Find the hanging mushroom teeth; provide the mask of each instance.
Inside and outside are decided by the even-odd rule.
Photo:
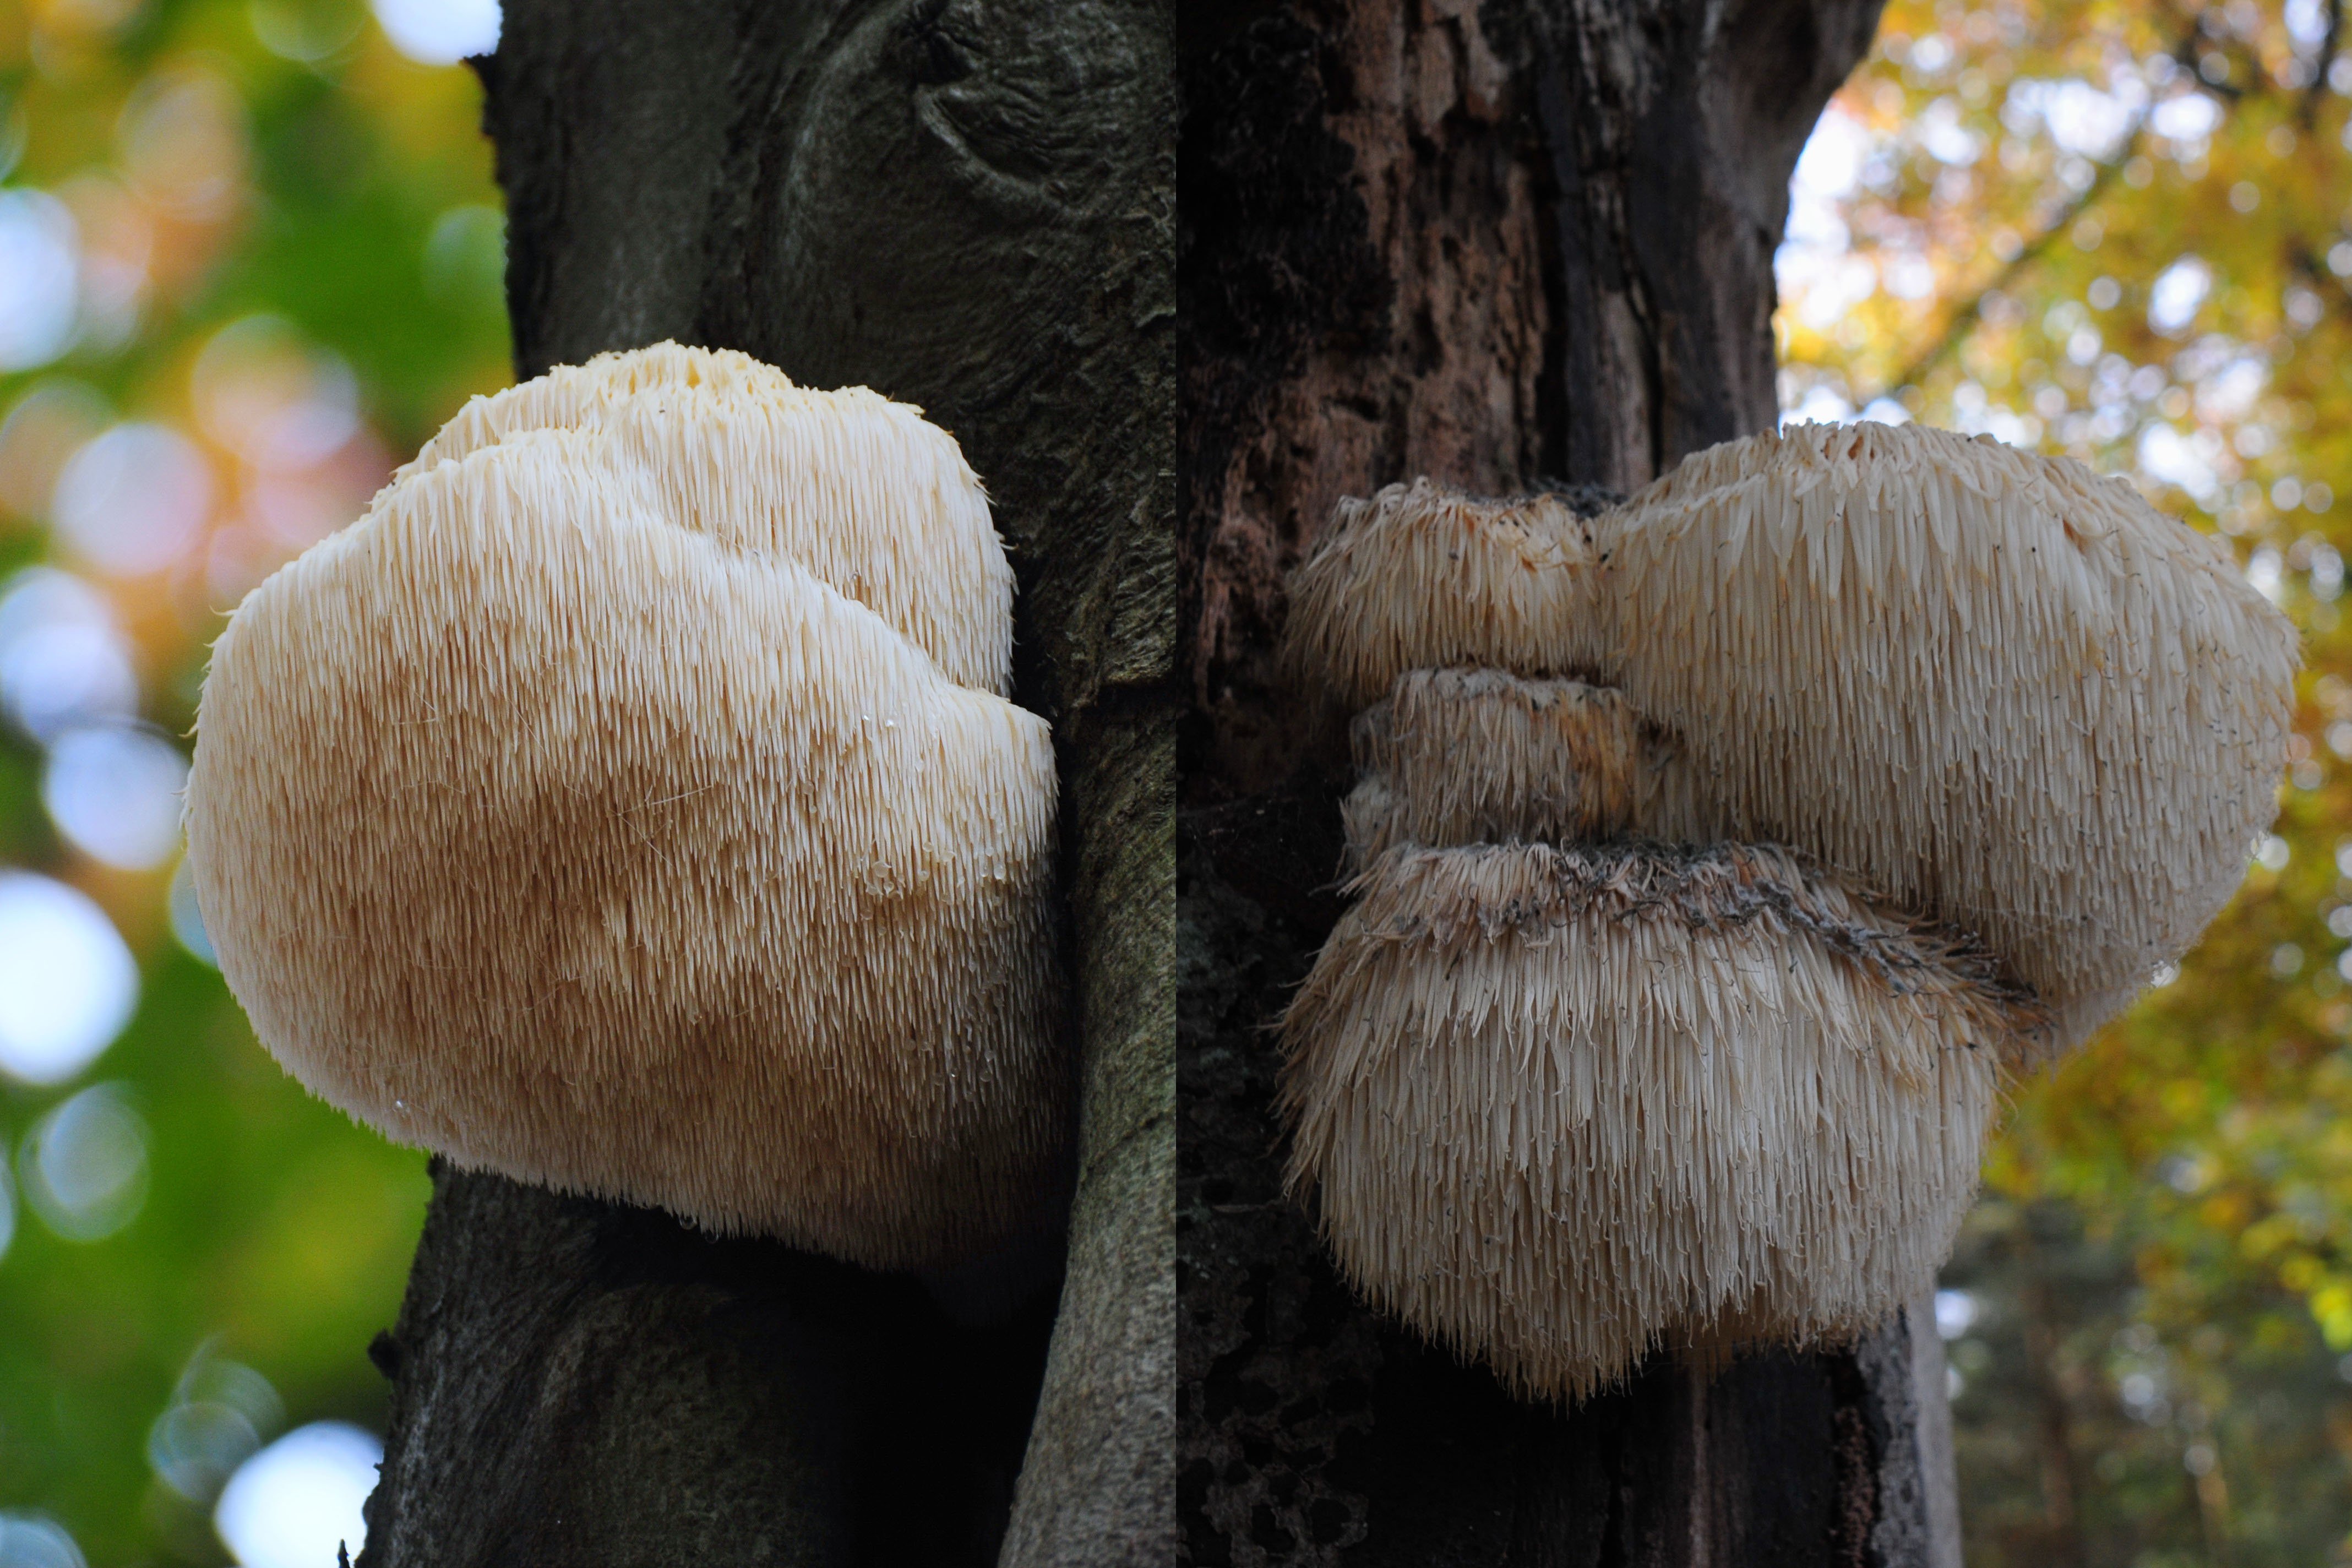
[[[1300,571],[1286,641],[1292,668],[1351,705],[1372,700],[1413,668],[1459,662],[1613,687],[1677,749],[1696,791],[1692,815],[1730,837],[1787,844],[1931,917],[1973,930],[2057,1015],[2056,1045],[2083,1038],[2193,942],[2242,878],[2247,847],[2273,816],[2297,655],[2292,625],[2242,578],[2223,549],[2081,466],[1929,428],[1800,426],[1699,453],[1625,505],[1583,523],[1547,522],[1539,562],[1514,577],[1500,564],[1560,503],[1476,502],[1423,482],[1339,509],[1328,537]]]
[[[2293,630],[2213,544],[2079,467],[1915,426],[1797,427],[1703,452],[1622,507],[1579,520],[1559,500],[1481,501],[1422,481],[1343,505],[1296,579],[1284,658],[1311,690],[1352,708],[1360,784],[1343,808],[1359,904],[1342,920],[1284,1023],[1294,1187],[1318,1194],[1321,1226],[1344,1270],[1374,1299],[1533,1394],[1572,1398],[1623,1376],[1646,1352],[1843,1338],[1875,1324],[1931,1281],[1973,1190],[1981,1140],[2006,1075],[2084,1036],[2194,939],[2242,875],[2246,846],[2273,816],[2296,662]]]
[[[1381,698],[1407,669],[1488,665],[1527,675],[1575,674],[1575,665],[1552,659],[1570,657],[1591,642],[1591,571],[1601,561],[1589,524],[1555,495],[1497,500],[1470,497],[1423,480],[1385,488],[1370,500],[1342,499],[1317,550],[1293,576],[1282,661],[1306,689],[1355,710]]]
[[[2297,642],[2290,622],[2245,581],[2223,546],[2153,510],[2125,480],[2097,478],[2081,465],[1924,427],[1866,424],[1756,437],[1701,453],[1597,525],[1610,550],[1610,634],[1591,667],[1675,733],[1732,832],[1794,845],[1926,914],[1973,930],[2063,1016],[2068,1039],[2083,1037],[2126,1002],[2155,968],[2181,955],[2240,884],[2251,844],[2273,820],[2290,722]]]
[[[1631,834],[1671,841],[1716,837],[1697,823],[1696,787],[1669,738],[1656,731],[1619,691],[1568,680],[1531,679],[1485,668],[1407,671],[1386,697],[1357,716],[1350,733],[1360,782],[1342,805],[1350,871],[1360,869],[1394,845],[1449,846],[1489,841],[1601,839]]]
[[[975,681],[958,683],[908,629],[835,581],[841,561],[882,559],[906,542],[835,540],[827,574],[802,560],[786,528],[759,551],[676,510],[752,519],[764,502],[681,481],[648,456],[657,408],[643,404],[575,429],[520,419],[463,442],[464,455],[406,469],[361,520],[268,579],[241,605],[213,652],[187,797],[191,868],[224,973],[266,1047],[313,1091],[394,1137],[526,1182],[666,1207],[719,1232],[760,1232],[876,1267],[929,1267],[973,1257],[1013,1239],[1059,1180],[1069,1076],[1058,1047],[1050,899],[1056,791],[1047,724]],[[878,468],[856,479],[857,507],[808,510],[797,528],[919,534],[944,473],[961,472],[983,531],[986,508],[960,462],[919,468],[895,508]],[[744,472],[825,495],[827,449],[786,422],[743,421],[728,438],[771,445]],[[990,570],[937,584],[941,625],[1003,616],[1001,548],[986,534]],[[881,402],[868,395],[798,394],[823,420],[854,426]],[[614,380],[639,375],[629,355],[605,358]]]
[[[796,386],[781,372],[740,353],[663,345],[600,356],[470,402],[394,477],[394,483],[522,431],[550,428],[611,431],[615,453],[635,464],[656,487],[655,503],[668,521],[756,555],[788,557],[844,595],[866,605],[930,656],[951,680],[1003,696],[1010,691],[1012,576],[979,482],[954,440],[911,408],[861,387],[823,392]]]
[[[1294,1126],[1290,1182],[1313,1194],[1339,1263],[1376,1303],[1457,1350],[1483,1358],[1520,1394],[1573,1400],[1618,1380],[1654,1348],[1719,1355],[1761,1341],[1805,1344],[1864,1331],[1931,1282],[1967,1208],[2005,1066],[2042,1016],[1968,940],[1895,917],[1774,848],[1516,845],[1395,849],[1374,864],[1286,1017],[1282,1103]]]

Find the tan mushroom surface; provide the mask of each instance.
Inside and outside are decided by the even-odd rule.
[[[1345,498],[1289,584],[1289,607],[1280,658],[1305,690],[1353,711],[1378,700],[1407,670],[1487,666],[1527,675],[1573,674],[1595,633],[1601,555],[1591,525],[1556,496],[1494,499],[1466,495],[1424,479],[1388,487],[1370,498]]]
[[[1356,872],[1397,845],[1449,846],[1489,841],[1606,839],[1633,835],[1677,841],[1696,836],[1678,829],[1694,814],[1688,770],[1622,692],[1571,680],[1524,678],[1489,668],[1415,669],[1400,676],[1386,697],[1357,715],[1350,729],[1360,781],[1343,803],[1349,869]]]
[[[1631,843],[1576,848],[1526,843],[1397,850],[1374,864],[1285,1022],[1294,1049],[1283,1077],[1294,1182],[1314,1187],[1323,1229],[1343,1268],[1380,1304],[1445,1342],[1485,1359],[1520,1394],[1573,1400],[1615,1380],[1659,1343],[1715,1355],[1763,1340],[1807,1342],[1867,1331],[1934,1275],[1966,1210],[2001,1076],[2003,1042],[2032,1020],[2032,1004],[1998,985],[1981,949],[1889,916],[1777,850],[1723,845],[1685,851]]]
[[[603,355],[471,401],[393,478],[394,483],[522,431],[550,428],[611,431],[613,453],[635,464],[656,486],[655,505],[670,521],[758,555],[789,558],[848,597],[866,605],[931,656],[951,680],[1005,696],[1010,689],[1012,578],[979,481],[953,439],[913,408],[861,387],[823,391],[796,386],[780,371],[740,353],[665,344]]]
[[[1058,1178],[1068,1104],[1050,916],[1056,782],[1045,721],[944,671],[915,637],[784,549],[679,519],[677,479],[640,455],[647,443],[610,417],[571,430],[522,422],[395,479],[358,522],[275,574],[242,604],[213,652],[187,796],[191,869],[224,973],[263,1042],[307,1087],[391,1136],[523,1181],[668,1208],[719,1232],[758,1232],[877,1267],[939,1266],[993,1248],[1033,1223]],[[884,529],[936,503],[924,470],[901,506],[836,514],[831,527]],[[824,455],[752,420],[798,462]],[[860,393],[827,416],[855,422],[875,398]]]
[[[1575,1398],[1620,1378],[1658,1347],[1715,1356],[1749,1344],[1848,1339],[1928,1287],[1973,1194],[1982,1140],[2009,1075],[2084,1036],[2191,942],[2233,890],[2276,803],[2297,657],[2293,630],[2216,545],[2078,466],[1917,426],[1797,427],[1705,451],[1622,507],[1586,520],[1549,498],[1486,501],[1421,481],[1347,504],[1296,577],[1284,658],[1307,690],[1349,710],[1360,782],[1343,807],[1356,904],[1341,921],[1282,1025],[1293,1191],[1311,1194],[1340,1267],[1368,1295],[1537,1397]]]
[[[1558,503],[1477,503],[1422,482],[1341,510],[1332,536],[1300,570],[1287,644],[1293,668],[1352,708],[1378,699],[1410,670],[1467,664],[1616,689],[1668,743],[1696,781],[1682,828],[1797,848],[1926,916],[1974,930],[2057,1016],[2053,1045],[2080,1039],[2126,1003],[2155,968],[2185,952],[2241,880],[2250,845],[2273,816],[2298,650],[2291,624],[2242,579],[2223,548],[2079,465],[1935,429],[1870,425],[1791,427],[1699,453],[1620,509],[1580,522]],[[1429,574],[1458,574],[1461,592],[1431,586]]]

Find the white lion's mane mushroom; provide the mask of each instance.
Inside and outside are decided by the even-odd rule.
[[[1491,841],[1606,839],[1633,832],[1667,840],[1689,837],[1678,826],[1695,813],[1687,771],[1619,691],[1568,680],[1527,679],[1492,668],[1413,669],[1398,678],[1388,696],[1359,714],[1351,726],[1352,748],[1361,780],[1343,803],[1349,870],[1359,871],[1396,845],[1449,846]]]
[[[1872,1327],[1934,1276],[1966,1211],[2010,1041],[2036,1022],[2030,1003],[1999,985],[1980,952],[1891,917],[1773,849],[1622,844],[1575,848],[1523,844],[1399,849],[1375,863],[1286,1019],[1285,1106],[1294,1123],[1292,1182],[1316,1193],[1323,1229],[1343,1268],[1383,1309],[1488,1363],[1521,1394],[1573,1400],[1620,1378],[1661,1345],[1714,1357],[1754,1343],[1842,1339]]]
[[[186,807],[193,875],[224,973],[267,1047],[312,1090],[396,1139],[441,1151],[461,1166],[669,1209],[719,1232],[759,1232],[876,1267],[943,1267],[1015,1239],[1057,1182],[1068,1100],[1049,913],[1056,788],[1047,724],[994,694],[1002,673],[982,656],[953,679],[914,633],[964,623],[1001,637],[1003,563],[905,579],[872,608],[837,579],[842,560],[883,560],[905,542],[839,539],[826,572],[800,560],[793,530],[899,531],[918,541],[938,515],[976,516],[988,552],[1000,552],[969,469],[926,459],[894,501],[882,461],[837,485],[793,422],[839,425],[856,452],[881,399],[812,393],[801,413],[670,439],[673,453],[740,441],[740,471],[765,497],[730,496],[725,468],[665,471],[626,397],[568,429],[551,415],[487,430],[478,403],[462,456],[407,468],[359,521],[272,576],[242,604],[213,652]],[[708,518],[751,519],[789,491],[805,515],[765,542]]]
[[[521,431],[544,428],[605,429],[652,479],[663,516],[756,555],[788,558],[847,596],[866,605],[931,656],[951,680],[1003,696],[1010,692],[1013,580],[980,483],[952,437],[923,419],[921,411],[861,387],[823,392],[796,386],[780,371],[739,353],[665,344],[603,355],[471,401],[394,478],[393,484]]]
[[[1492,1363],[1524,1392],[1573,1397],[1623,1375],[1645,1352],[1839,1338],[1870,1325],[1929,1283],[1972,1193],[1982,1136],[2007,1074],[2085,1035],[2189,944],[2230,895],[2276,804],[2296,658],[2293,629],[2212,543],[2079,466],[1918,427],[1797,427],[1703,452],[1624,506],[1580,521],[1557,500],[1479,501],[1422,481],[1348,504],[1296,578],[1284,659],[1312,691],[1351,709],[1361,781],[1343,810],[1360,904],[1342,921],[1284,1023],[1294,1187],[1318,1191],[1323,1230],[1349,1277],[1411,1322]]]
[[[1575,674],[1571,666],[1545,661],[1583,647],[1589,637],[1591,572],[1601,559],[1589,523],[1554,495],[1495,500],[1459,494],[1425,479],[1386,488],[1371,499],[1343,498],[1312,554],[1293,575],[1281,659],[1307,691],[1353,711],[1377,700],[1407,670],[1454,666],[1492,667],[1530,675]]]
[[[2182,954],[2242,879],[2249,845],[2272,821],[2289,721],[2296,647],[2292,624],[2244,581],[2223,548],[2079,465],[1918,426],[1796,426],[1699,453],[1622,507],[1571,528],[1523,501],[1479,502],[1421,483],[1339,509],[1334,532],[1301,569],[1286,647],[1290,664],[1317,688],[1360,706],[1415,668],[1473,664],[1616,688],[1672,746],[1694,782],[1675,827],[1792,847],[1921,914],[1974,931],[2053,1012],[2053,1046],[2079,1041],[2126,1003],[2155,968]],[[1459,594],[1427,577],[1459,573]]]

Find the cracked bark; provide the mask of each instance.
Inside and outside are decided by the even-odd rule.
[[[1771,257],[1786,218],[1788,176],[1823,102],[1868,46],[1875,0],[1222,0],[1187,12],[1178,39],[1186,104],[1179,155],[1180,612],[1187,695],[1180,836],[1179,1510],[1193,1563],[1658,1568],[1958,1564],[1939,1347],[1916,1309],[1849,1351],[1750,1356],[1711,1380],[1660,1360],[1622,1390],[1568,1412],[1514,1404],[1489,1377],[1366,1310],[1329,1268],[1308,1217],[1284,1197],[1266,1028],[1334,922],[1344,757],[1272,675],[1284,581],[1340,497],[1422,474],[1491,493],[1561,481],[1625,492],[1694,449],[1769,426],[1774,417]]]
[[[479,64],[509,213],[509,292],[519,374],[664,338],[744,349],[820,387],[861,383],[915,404],[955,435],[989,489],[1020,580],[1016,698],[1054,721],[1063,791],[1066,943],[1082,1087],[1067,1268],[925,1282],[868,1273],[762,1242],[709,1240],[664,1216],[442,1169],[399,1322],[374,1352],[395,1382],[383,1481],[370,1504],[365,1566],[1155,1563],[1172,1554],[1173,76],[1167,12],[1156,0],[837,0],[785,7],[745,0],[507,0],[499,52]]]

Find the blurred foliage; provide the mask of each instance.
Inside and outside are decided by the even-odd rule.
[[[2183,965],[2086,1049],[2022,1089],[1947,1284],[1970,1293],[1978,1322],[1952,1345],[1969,1563],[1978,1565],[2352,1563],[2352,635],[2338,608],[2352,528],[2352,64],[2338,0],[2121,3],[2117,0],[1892,1],[1871,60],[1842,91],[1801,171],[1783,281],[1784,405],[1827,416],[1864,410],[1982,432],[2134,477],[2159,506],[2231,538],[2251,579],[2290,612],[2305,635],[2298,731],[2275,837],[2259,847],[2244,889]]]
[[[2337,613],[2352,503],[2352,76],[2330,0],[2011,0],[1975,5],[1892,0],[1873,58],[1840,96],[1802,170],[1783,271],[1786,404],[1821,416],[1866,410],[1980,431],[2136,476],[2160,504],[2221,533],[2307,633],[2300,739],[2277,836],[2202,947],[2131,1016],[2021,1095],[1948,1280],[1977,1310],[1952,1345],[1970,1562],[1979,1565],[2352,1563],[2352,993],[2351,633]],[[145,717],[182,734],[219,615],[269,568],[341,521],[466,396],[506,379],[496,198],[471,77],[402,58],[353,0],[0,0],[0,191],[49,192],[73,218],[82,284],[73,346],[0,380],[0,575],[53,558],[100,585],[135,641]],[[142,959],[143,993],[131,1026],[79,1079],[48,1089],[0,1088],[0,1141],[11,1151],[47,1109],[93,1082],[117,1083],[150,1134],[145,1205],[128,1226],[96,1242],[66,1241],[25,1212],[0,1262],[0,1509],[39,1509],[68,1525],[96,1564],[222,1562],[201,1506],[178,1498],[150,1469],[147,1436],[193,1360],[208,1353],[252,1365],[277,1387],[289,1425],[330,1415],[374,1424],[383,1392],[362,1349],[394,1313],[425,1194],[421,1164],[307,1098],[261,1053],[214,973],[175,943],[165,916],[168,870],[117,871],[72,848],[42,810],[40,748],[0,727],[0,861],[71,881],[103,904]],[[47,499],[65,453],[117,419],[155,420],[196,445],[215,481],[204,527],[164,569],[108,576],[55,535]],[[254,388],[331,402],[344,388],[358,416],[341,445],[289,463],[250,439],[274,406]]]
[[[508,379],[498,200],[470,73],[410,62],[389,46],[360,0],[0,0],[0,193],[47,193],[70,216],[79,277],[71,346],[0,381],[0,584],[19,566],[53,560],[100,587],[132,641],[143,716],[185,742],[205,647],[244,589],[310,540],[352,519],[375,486],[467,396]],[[147,1132],[148,1189],[135,1219],[102,1240],[67,1241],[24,1207],[0,1260],[0,1510],[38,1510],[69,1528],[94,1565],[226,1562],[203,1504],[177,1496],[150,1467],[149,1433],[194,1359],[245,1363],[275,1385],[288,1426],[333,1415],[381,1429],[384,1388],[363,1350],[395,1312],[427,1192],[422,1154],[394,1149],[307,1096],[260,1050],[215,972],[175,942],[165,913],[171,866],[130,872],[98,864],[49,825],[39,799],[44,753],[29,734],[0,724],[0,862],[71,882],[104,906],[141,961],[142,993],[131,1026],[81,1077],[51,1088],[0,1087],[0,1157],[53,1105],[95,1082],[115,1083]],[[201,526],[160,570],[108,574],[50,526],[49,500],[59,462],[84,439],[120,419],[151,420],[187,438],[210,468],[210,502]],[[326,436],[269,446],[256,430]]]

